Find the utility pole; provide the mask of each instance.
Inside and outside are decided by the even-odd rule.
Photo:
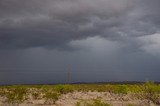
[[[70,84],[71,82],[71,71],[72,70],[68,69],[67,76],[67,83]]]

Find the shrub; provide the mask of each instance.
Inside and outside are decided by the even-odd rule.
[[[76,105],[77,106],[81,106],[81,102],[77,102]]]
[[[7,100],[5,101],[9,102],[13,102],[18,103],[22,102],[27,99],[27,94],[26,96],[27,92],[27,89],[23,87],[18,87],[9,89],[8,88],[8,92],[5,94],[7,98]]]
[[[112,106],[110,104],[102,102],[100,99],[95,99],[89,102],[90,101],[87,101],[78,102],[77,101],[76,106]]]
[[[130,103],[128,104],[126,105],[128,106],[135,106],[135,105]]]
[[[32,92],[32,95],[34,99],[38,99],[38,98],[40,94],[38,92],[34,92],[33,94]]]
[[[51,100],[54,104],[56,100],[57,101],[60,95],[60,94],[53,92],[46,92],[43,97],[47,100]]]
[[[152,101],[157,104],[160,104],[159,101],[159,90],[160,90],[159,86],[155,85],[153,82],[149,81],[145,83],[144,86],[144,94],[145,98]]]
[[[60,92],[58,93],[65,94],[71,92],[75,91],[74,90],[73,86],[69,85],[56,85],[54,89],[56,90],[54,91]]]
[[[120,94],[118,93],[123,94],[127,94],[128,93],[128,89],[127,85],[115,85],[113,88],[113,92],[116,93],[117,93]]]

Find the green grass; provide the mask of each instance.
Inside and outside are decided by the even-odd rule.
[[[55,85],[25,85],[7,86],[0,86],[0,96],[6,97],[7,98],[6,101],[9,102],[14,102],[19,103],[24,101],[28,98],[28,94],[32,94],[33,98],[35,99],[39,98],[41,92],[43,94],[43,98],[55,101],[62,95],[60,94],[64,94],[75,91],[79,91],[86,92],[91,91],[104,92],[108,92],[118,94],[125,94],[132,93],[136,95],[137,95],[138,98],[143,99],[147,99],[152,101],[157,104],[159,104],[160,94],[160,86],[159,84],[155,84],[152,82],[147,82],[143,84],[136,84],[132,85],[128,84],[73,84]],[[36,92],[30,91],[30,89],[36,89]]]

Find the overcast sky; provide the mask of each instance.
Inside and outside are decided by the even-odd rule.
[[[49,83],[62,83],[66,82],[67,77],[67,73],[70,69],[72,82],[92,82],[124,81],[143,81],[147,80],[160,81],[160,0],[0,0],[0,84],[16,84]]]

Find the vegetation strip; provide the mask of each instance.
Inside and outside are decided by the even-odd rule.
[[[67,84],[61,85],[30,85],[25,85],[7,86],[1,86],[0,89],[0,96],[6,98],[5,101],[5,102],[12,103],[21,103],[28,99],[30,94],[34,99],[42,99],[43,97],[46,101],[52,101],[53,104],[57,101],[62,94],[65,94],[77,91],[80,92],[87,92],[91,91],[91,92],[95,91],[100,92],[107,92],[116,94],[120,94],[124,95],[130,93],[135,94],[133,95],[139,99],[146,99],[151,101],[154,103],[159,105],[160,99],[160,86],[159,84],[155,84],[152,82],[147,82],[143,84],[136,84],[132,85],[128,84],[75,84],[71,85]],[[99,100],[94,100],[93,104],[95,103],[99,103],[102,104],[104,103]],[[77,106],[82,103],[77,102]],[[109,106],[111,105],[107,104],[103,106]],[[93,106],[95,105],[91,105],[89,106]],[[88,104],[90,103],[85,103]]]

